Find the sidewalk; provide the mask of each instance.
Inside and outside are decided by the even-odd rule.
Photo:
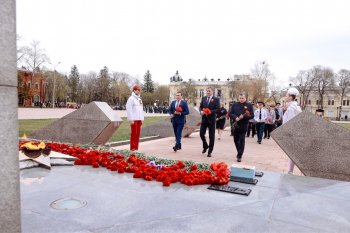
[[[148,156],[154,156],[171,159],[182,160],[189,160],[200,163],[226,162],[228,164],[236,163],[236,150],[234,145],[233,138],[230,134],[229,128],[226,128],[220,141],[216,138],[212,157],[208,158],[206,154],[202,154],[202,143],[198,132],[193,134],[188,138],[182,138],[182,150],[174,152],[172,148],[174,145],[174,137],[159,139],[140,143],[139,152],[143,153]],[[242,160],[241,165],[247,165],[256,166],[257,171],[270,171],[282,173],[287,173],[288,169],[288,157],[280,147],[275,142],[272,138],[268,139],[263,139],[262,144],[258,144],[255,138],[248,137],[250,138],[246,138],[245,151]],[[122,146],[112,147],[119,150],[124,149],[129,149],[129,145],[124,145]],[[298,175],[303,175],[296,166],[293,174]]]

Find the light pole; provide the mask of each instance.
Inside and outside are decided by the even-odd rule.
[[[53,87],[52,102],[52,108],[55,108],[55,88],[56,76],[55,78],[56,74],[55,76],[56,72],[56,67],[62,62],[59,62],[55,65],[54,66],[53,82]]]

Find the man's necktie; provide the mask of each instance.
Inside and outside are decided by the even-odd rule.
[[[207,97],[207,105],[209,105],[210,99],[210,97]]]
[[[261,110],[260,108],[259,119],[260,121],[262,119]]]

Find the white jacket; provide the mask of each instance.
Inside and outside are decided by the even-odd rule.
[[[298,106],[296,101],[292,101],[288,103],[287,109],[284,114],[283,117],[283,124],[284,124],[293,118],[297,115],[303,111],[301,110],[300,106]]]
[[[141,99],[140,96],[138,96],[133,92],[131,96],[129,98],[126,105],[127,116],[129,121],[141,120],[142,122],[144,119],[143,104]]]

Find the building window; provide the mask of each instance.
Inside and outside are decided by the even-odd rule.
[[[308,100],[308,104],[311,105],[311,100]]]
[[[350,100],[347,100],[347,106],[349,106],[350,102]]]
[[[345,106],[346,104],[346,100],[343,100],[343,104],[341,105]]]
[[[35,89],[39,89],[39,85],[37,81],[35,84]]]
[[[331,100],[331,105],[334,105],[334,100]]]
[[[328,117],[334,117],[333,112],[334,111],[328,111]]]
[[[204,89],[200,89],[200,97],[203,97],[204,95]]]
[[[328,100],[328,105],[334,105],[334,100]]]
[[[316,105],[319,105],[319,100],[316,100]]]
[[[29,81],[27,85],[28,85],[28,88],[31,88],[31,82]]]

